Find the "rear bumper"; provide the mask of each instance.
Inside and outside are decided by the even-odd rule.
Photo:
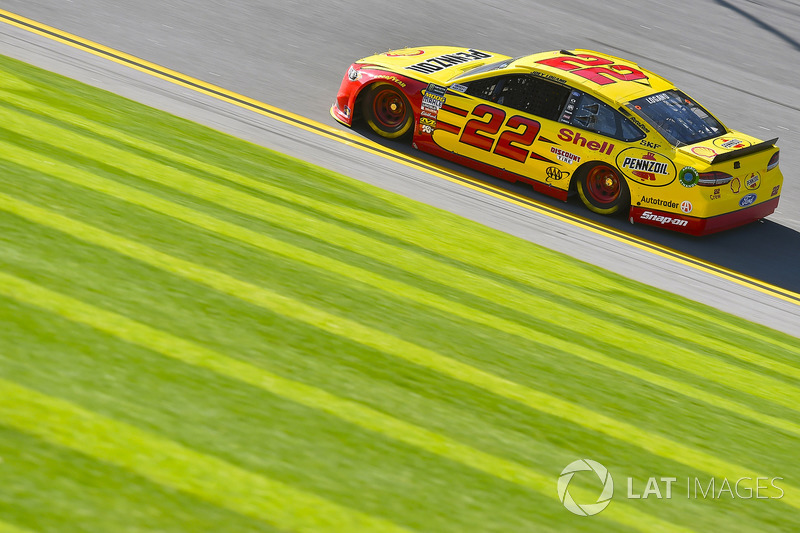
[[[763,218],[774,212],[777,207],[780,196],[747,208],[709,218],[698,218],[636,206],[631,207],[629,216],[630,222],[666,228],[671,230],[698,236],[711,234],[744,225]]]

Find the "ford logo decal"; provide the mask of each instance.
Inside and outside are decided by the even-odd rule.
[[[752,193],[746,195],[739,200],[739,205],[742,207],[746,207],[752,204],[756,201],[757,197],[757,195]]]

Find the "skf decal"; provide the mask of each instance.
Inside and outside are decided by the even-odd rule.
[[[688,221],[677,217],[672,217],[660,215],[655,214],[650,211],[645,211],[638,216],[642,220],[646,220],[658,223],[662,225],[668,224],[677,226],[684,227],[688,225]]]
[[[571,172],[561,170],[555,167],[548,167],[546,171],[546,182],[555,181],[559,181],[563,179],[568,178]]]
[[[575,132],[567,128],[560,129],[558,138],[566,142],[572,142],[572,144],[578,145],[592,151],[596,151],[606,155],[611,155],[614,148],[614,144],[610,144],[605,141],[602,144],[593,140],[589,140],[581,135],[579,132]]]
[[[754,190],[759,188],[761,181],[759,173],[752,173],[745,181],[745,187],[749,190]]]
[[[640,144],[641,145],[652,150],[653,150],[657,149],[661,147],[661,145],[647,140],[642,140],[641,139]]]
[[[747,141],[735,138],[729,137],[721,137],[713,140],[713,144],[718,147],[729,150],[738,149],[748,147],[752,144]]]
[[[570,165],[574,162],[581,162],[581,157],[561,149],[555,147],[551,147],[551,153],[555,154],[557,159]]]
[[[404,68],[406,69],[426,74],[435,72],[457,65],[464,63],[481,59],[488,59],[493,55],[472,49],[468,50],[444,55],[428,59],[424,61]]]

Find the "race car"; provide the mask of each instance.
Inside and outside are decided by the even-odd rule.
[[[332,117],[349,127],[361,119],[377,134],[390,140],[410,137],[413,147],[506,180],[529,182],[535,190],[565,201],[576,193],[589,210],[606,215],[626,212],[631,223],[642,223],[696,235],[710,234],[759,220],[776,211],[783,181],[776,138],[764,141],[726,127],[706,109],[667,80],[633,63],[604,53],[580,49],[545,52],[516,58],[472,48],[434,46],[396,50],[363,58],[350,65],[331,110]]]

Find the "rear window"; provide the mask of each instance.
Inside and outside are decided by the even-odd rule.
[[[640,116],[660,133],[672,144],[676,146],[693,144],[719,136],[727,131],[723,125],[707,112],[704,108],[680,91],[676,90],[669,90],[632,101],[626,108]]]

